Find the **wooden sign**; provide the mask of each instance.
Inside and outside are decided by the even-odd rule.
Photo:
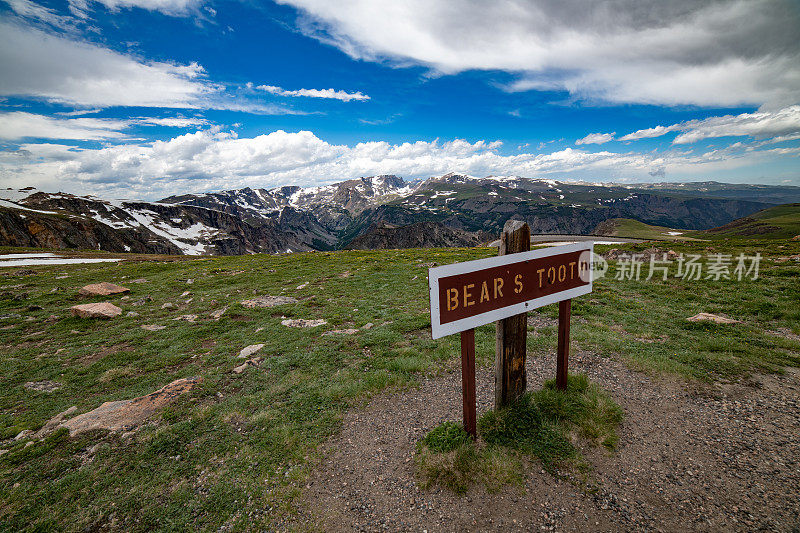
[[[594,242],[587,242],[553,247],[431,268],[429,272],[432,335],[434,339],[460,332],[537,308],[552,303],[586,294],[592,291],[591,262]]]
[[[509,364],[504,358],[506,349],[501,347],[501,333],[506,330],[498,325],[497,384],[507,384],[512,371],[521,372],[520,391],[524,390],[524,355],[526,324],[524,312],[559,301],[558,353],[556,382],[559,389],[565,390],[567,385],[567,361],[569,350],[569,328],[572,298],[592,291],[592,269],[593,241],[515,253],[484,259],[431,268],[429,272],[432,335],[434,339],[461,332],[462,389],[464,428],[475,439],[476,433],[475,349],[474,327],[524,314],[518,325],[521,355]],[[521,236],[527,248],[530,233],[527,224],[507,224],[502,238],[513,235],[517,241]]]

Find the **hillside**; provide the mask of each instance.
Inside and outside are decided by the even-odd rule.
[[[696,234],[709,238],[750,238],[754,237],[763,238],[783,239],[792,238],[800,235],[800,203],[794,203],[767,208],[750,216],[741,218],[719,227],[712,228]]]
[[[430,262],[444,264],[490,256],[496,251],[484,248],[389,251],[353,251],[186,259],[165,263],[164,257],[126,256],[120,264],[63,265],[0,269],[0,381],[0,521],[7,530],[281,530],[317,528],[382,529],[435,530],[443,523],[489,529],[508,522],[508,502],[520,504],[515,518],[526,528],[591,529],[597,521],[606,531],[665,524],[690,530],[700,512],[721,529],[788,529],[797,516],[796,459],[800,452],[797,368],[800,364],[799,263],[780,259],[800,253],[800,241],[777,250],[771,241],[750,240],[740,248],[735,242],[671,242],[677,253],[763,253],[758,280],[616,280],[612,272],[596,284],[593,294],[574,299],[571,368],[600,384],[625,408],[625,419],[615,451],[601,451],[577,440],[588,467],[578,470],[565,463],[553,476],[535,459],[510,460],[502,467],[515,469],[517,481],[488,490],[480,485],[470,488],[467,501],[442,487],[424,488],[415,468],[416,442],[442,420],[460,420],[459,336],[431,341],[426,274]],[[555,305],[529,315],[529,382],[532,389],[551,377],[557,334]],[[87,425],[80,417],[104,404],[146,397],[156,406],[144,420],[117,420],[117,431]],[[480,414],[492,403],[495,330],[492,324],[476,330]],[[103,300],[121,307],[120,316],[103,321],[70,317],[69,306]],[[131,292],[104,297],[79,297],[81,286],[102,281],[123,285]],[[733,325],[689,322],[685,319],[704,311],[742,321]],[[647,244],[625,246],[643,252]]]
[[[695,238],[686,236],[688,230],[681,230],[660,226],[653,226],[637,220],[629,219],[610,219],[599,224],[592,233],[595,235],[599,235],[651,240],[695,240]]]

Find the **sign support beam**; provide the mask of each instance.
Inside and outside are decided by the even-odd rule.
[[[567,387],[568,365],[570,338],[571,304],[571,299],[559,301],[558,343],[557,354],[556,386],[558,390],[566,391]]]
[[[524,393],[526,389],[526,370],[525,366],[526,354],[527,322],[527,312],[496,321],[495,391],[495,408],[499,409],[518,400]],[[500,240],[499,255],[504,255],[530,251],[530,229],[527,223],[516,220],[508,220],[505,225]]]
[[[474,440],[477,436],[476,421],[476,389],[475,366],[475,329],[469,329],[461,332],[461,359],[463,411],[463,424],[466,431]]]

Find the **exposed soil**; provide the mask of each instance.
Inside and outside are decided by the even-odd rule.
[[[610,454],[598,448],[584,447],[582,451],[592,468],[588,481],[562,479],[543,471],[535,459],[526,463],[526,486],[509,486],[491,495],[482,486],[473,486],[463,498],[444,488],[421,489],[413,457],[418,440],[431,428],[443,421],[461,419],[460,373],[456,371],[425,380],[418,389],[378,395],[364,408],[346,413],[340,434],[322,447],[323,458],[310,477],[301,501],[300,527],[328,531],[483,531],[487,530],[626,531],[797,531],[800,527],[800,377],[794,368],[783,375],[755,376],[743,383],[697,386],[675,379],[650,377],[613,360],[584,352],[572,356],[571,371],[583,372],[610,392],[626,413],[616,451]],[[528,387],[537,388],[555,373],[554,357],[537,357],[528,361]],[[489,369],[478,369],[478,415],[492,407],[494,380]]]

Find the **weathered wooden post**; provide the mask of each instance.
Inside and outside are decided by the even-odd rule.
[[[497,321],[496,326],[495,392],[495,407],[498,409],[519,399],[526,390],[526,371],[525,367],[527,330],[527,312]],[[510,220],[505,223],[501,236],[498,255],[504,255],[530,251],[530,228],[526,222],[515,220]]]
[[[558,340],[557,351],[556,385],[558,390],[567,391],[568,362],[570,337],[571,305],[571,299],[567,299],[559,302]]]

